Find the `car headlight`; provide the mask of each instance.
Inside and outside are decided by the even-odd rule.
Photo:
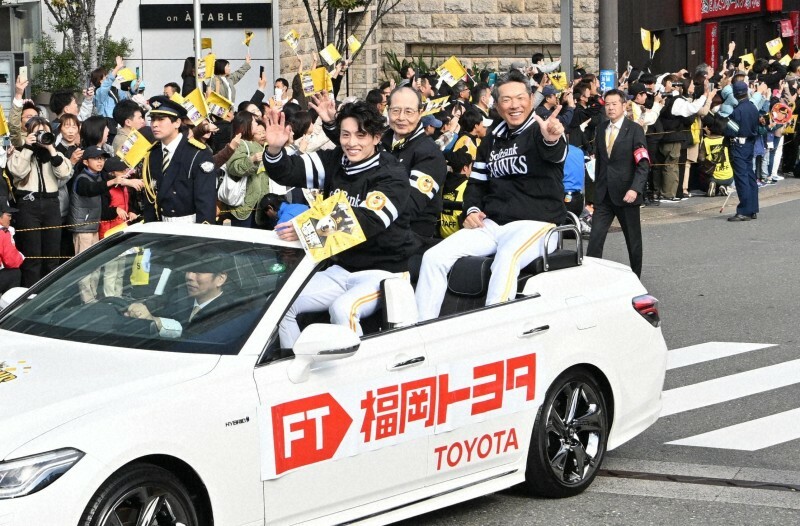
[[[71,448],[66,448],[0,463],[0,499],[8,499],[32,494],[46,487],[56,480],[73,466],[84,456],[84,452]]]

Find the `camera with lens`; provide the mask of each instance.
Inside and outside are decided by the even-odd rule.
[[[54,144],[55,140],[55,135],[49,131],[41,130],[36,133],[36,140],[37,144],[44,146],[48,146]]]

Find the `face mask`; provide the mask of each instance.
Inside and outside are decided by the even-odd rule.
[[[277,88],[273,91],[275,91],[275,97],[276,99],[280,99],[282,97],[283,91],[281,88]]]
[[[490,109],[494,107],[495,101],[494,99],[491,95],[490,97],[487,105]]]

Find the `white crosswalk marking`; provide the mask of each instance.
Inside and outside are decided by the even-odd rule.
[[[800,408],[757,419],[679,440],[670,442],[666,444],[689,446],[753,451],[776,445],[781,443],[800,438]]]
[[[794,360],[770,366],[735,374],[670,390],[664,391],[661,417],[695,409],[787,386],[800,382],[800,360]]]
[[[747,343],[725,342],[708,342],[702,344],[671,350],[667,353],[667,368],[668,370],[704,362],[762,349],[775,346],[771,344]]]

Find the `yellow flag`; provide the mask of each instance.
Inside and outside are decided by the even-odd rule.
[[[660,48],[660,40],[657,36],[653,38],[653,43],[652,54],[655,55],[655,54]]]
[[[208,49],[212,49],[212,39],[210,38],[201,38],[201,49],[203,50]]]
[[[443,64],[436,69],[436,73],[450,86],[453,86],[467,74],[466,70],[461,63],[454,55],[449,58]]]
[[[139,248],[134,258],[130,278],[131,285],[136,286],[149,285],[150,263],[150,258],[151,252],[150,248],[144,249]]]
[[[320,92],[324,90],[332,91],[332,82],[326,68],[324,67],[319,67],[311,71],[301,73],[301,78],[304,92],[306,96],[312,95]]]
[[[361,48],[361,44],[357,38],[353,34],[347,38],[347,42],[349,50],[351,54],[355,54]]]
[[[449,97],[445,96],[440,98],[429,100],[426,102],[425,107],[421,115],[421,117],[437,113],[443,109],[448,105]]]
[[[299,34],[296,30],[292,29],[285,35],[283,40],[289,45],[291,49],[297,52],[298,47],[299,43]]]
[[[641,42],[645,51],[651,51],[651,35],[650,31],[640,27],[641,37]]]
[[[781,50],[783,46],[781,38],[776,38],[765,43],[768,50],[770,56],[774,56],[776,54]]]
[[[739,57],[743,62],[747,62],[748,64],[746,67],[748,70],[755,62],[754,54],[752,53],[748,53],[750,54],[743,55]],[[742,68],[746,66],[742,63]]]
[[[123,82],[132,81],[136,79],[136,75],[133,71],[128,68],[122,68],[117,72],[117,76],[122,78]]]
[[[799,115],[793,115],[791,119],[784,129],[784,133],[788,134],[792,134],[795,133],[795,129],[797,124],[798,116]]]
[[[109,229],[105,232],[104,237],[109,237],[112,235],[125,229],[129,226],[127,222],[123,222]]]
[[[332,66],[339,60],[342,58],[341,55],[337,49],[333,44],[328,44],[320,53],[320,55],[326,63]]]
[[[203,80],[208,80],[212,78],[214,74],[214,69],[216,58],[215,54],[211,53],[204,58],[204,72],[203,77],[202,75]]]
[[[9,135],[9,130],[4,111],[2,105],[0,105],[0,136],[4,136]]]
[[[788,67],[791,60],[791,56],[788,54],[782,57],[778,62],[782,65],[786,67]]]
[[[548,76],[553,86],[557,91],[564,91],[567,87],[567,81],[566,74],[562,72],[556,72],[548,74]]]
[[[254,34],[254,32],[253,31],[245,30],[245,39],[243,42],[244,45],[248,47],[250,46],[250,42]]]
[[[129,135],[116,153],[116,154],[128,167],[133,168],[139,164],[152,147],[154,143],[150,143],[143,135],[134,129]]]
[[[178,93],[174,93],[170,98],[174,101],[182,105],[187,111],[187,116],[194,125],[196,125],[208,116],[208,108],[205,100],[199,88],[196,88],[184,98]]]
[[[207,99],[208,114],[215,115],[220,118],[224,118],[233,106],[233,102],[215,92],[211,92]]]

